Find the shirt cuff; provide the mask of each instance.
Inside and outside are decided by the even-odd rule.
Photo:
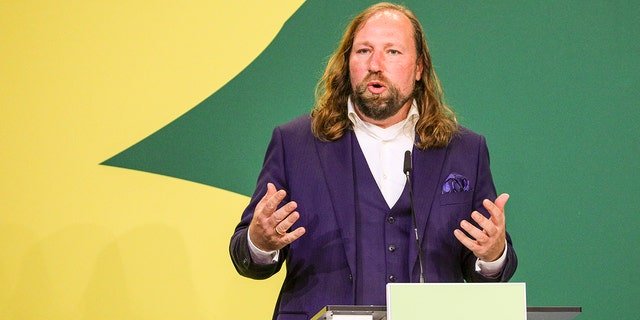
[[[505,248],[501,256],[496,260],[491,262],[487,262],[479,259],[476,260],[475,268],[476,272],[478,272],[482,275],[489,278],[496,277],[501,273],[506,261],[507,252],[507,248],[508,244],[505,244]]]
[[[252,259],[255,263],[265,265],[272,264],[278,262],[279,254],[279,250],[269,251],[264,251],[255,246],[251,240],[249,235],[250,233],[248,228],[247,236],[249,247],[250,254]]]

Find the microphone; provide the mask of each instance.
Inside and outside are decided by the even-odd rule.
[[[419,262],[420,272],[420,283],[424,283],[424,272],[423,268],[422,255],[421,242],[419,238],[417,222],[416,213],[415,215],[413,196],[410,174],[412,170],[411,151],[407,150],[404,156],[404,166],[403,170],[406,176],[407,185],[409,190],[410,204],[410,208],[413,221],[414,232],[417,246],[417,257]]]

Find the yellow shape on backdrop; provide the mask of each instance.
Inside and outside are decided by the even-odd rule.
[[[0,3],[0,117],[2,121],[0,128],[0,177],[0,319],[204,319],[269,318],[282,277],[260,282],[237,277],[227,255],[228,239],[248,198],[219,189],[167,177],[97,165],[183,114],[226,83],[258,56],[303,1],[256,1],[124,2],[83,2],[17,1]],[[246,309],[247,293],[255,306]]]

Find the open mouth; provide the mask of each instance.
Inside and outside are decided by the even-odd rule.
[[[377,81],[370,81],[368,84],[368,89],[371,93],[375,94],[379,94],[386,90],[386,86],[381,82]]]

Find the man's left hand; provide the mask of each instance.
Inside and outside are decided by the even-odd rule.
[[[461,221],[460,227],[466,231],[471,237],[467,236],[464,232],[459,229],[454,230],[454,234],[459,241],[466,247],[473,252],[476,257],[485,262],[491,262],[496,260],[503,254],[506,244],[506,228],[504,208],[509,198],[509,194],[502,194],[493,202],[487,199],[483,200],[483,204],[490,214],[490,218],[487,218],[479,212],[475,211],[471,214],[471,218],[478,224],[479,228],[466,220]]]

